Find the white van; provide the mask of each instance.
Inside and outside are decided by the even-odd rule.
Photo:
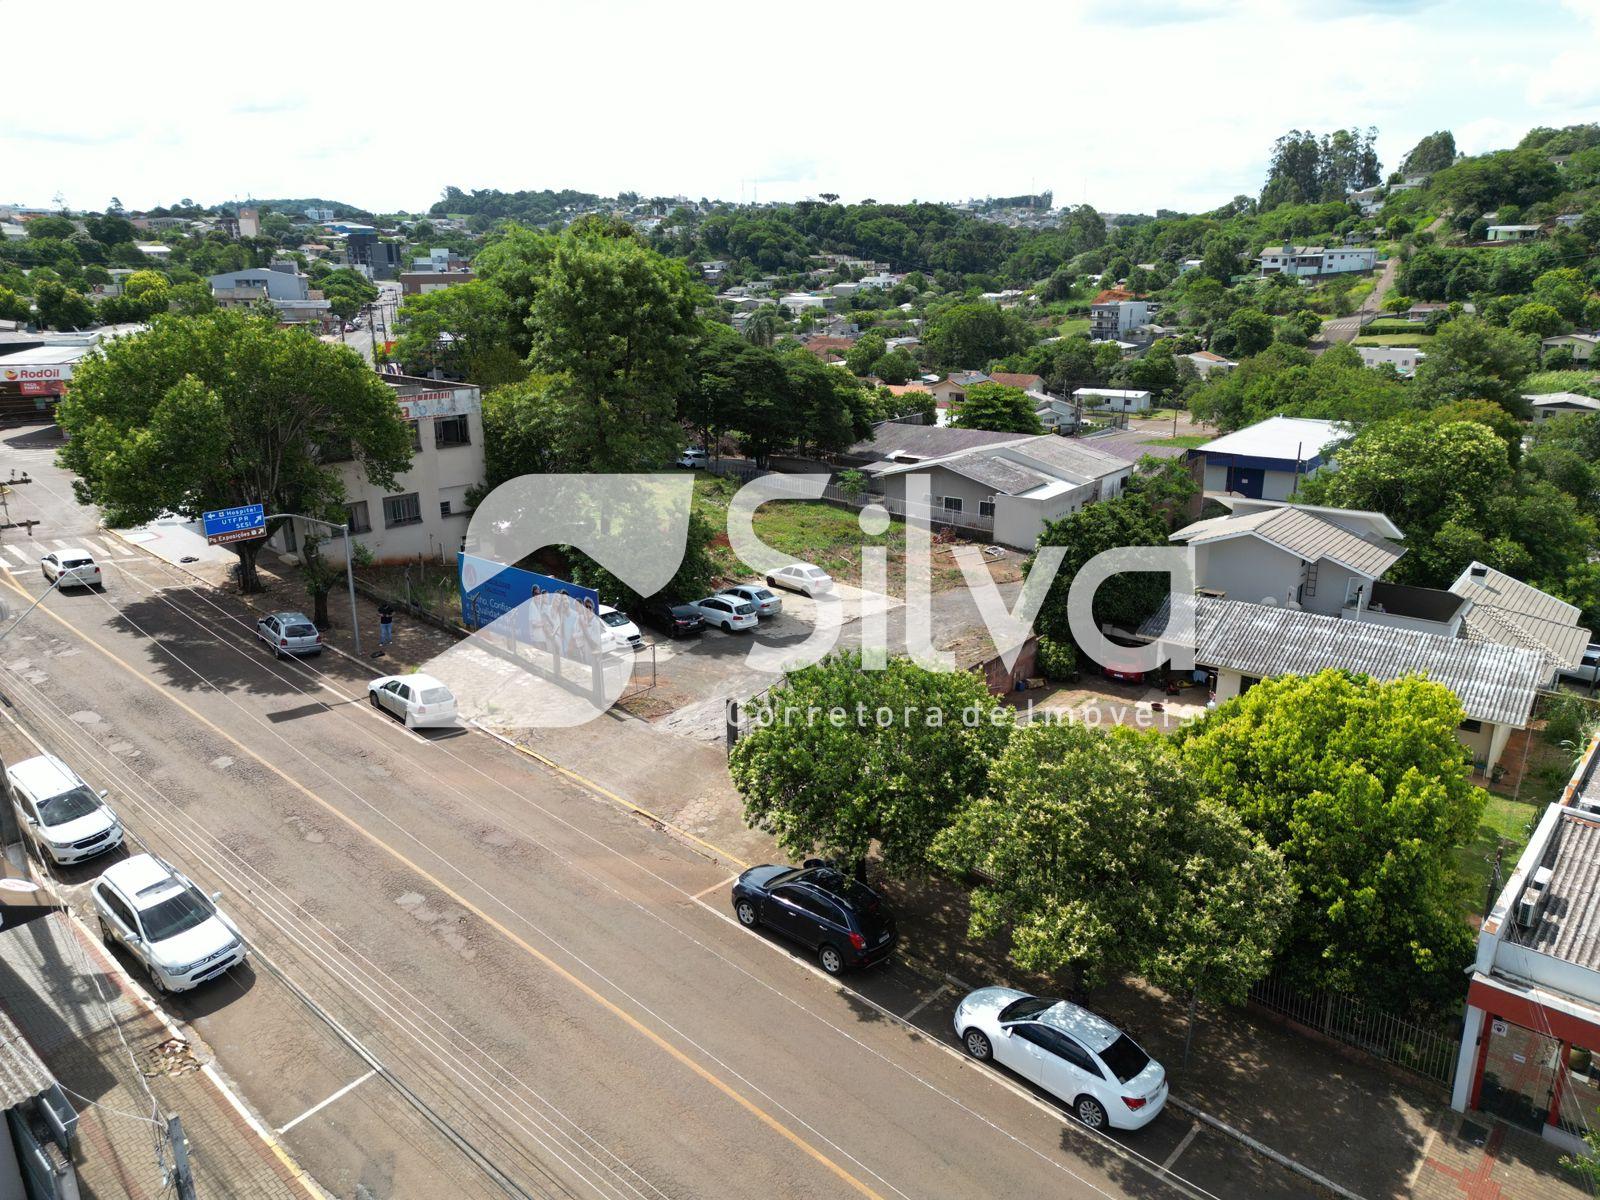
[[[125,834],[119,820],[104,802],[105,792],[94,793],[61,759],[47,754],[22,761],[6,769],[7,789],[24,837],[32,841],[41,856],[62,865],[76,864],[122,845]]]

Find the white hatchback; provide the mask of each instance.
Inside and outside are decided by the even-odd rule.
[[[818,567],[802,563],[795,563],[777,569],[766,575],[765,580],[768,586],[785,588],[812,597],[833,591],[834,580]]]
[[[108,867],[90,889],[104,943],[120,942],[143,965],[153,987],[160,992],[183,992],[215,978],[247,960],[248,950],[236,926],[215,905],[221,893],[206,897],[189,879],[152,854],[139,854]]]
[[[454,725],[457,715],[456,700],[446,685],[432,676],[416,674],[385,676],[371,681],[368,686],[369,700],[374,707],[387,712],[401,720],[408,727]]]
[[[101,570],[87,551],[74,547],[46,554],[40,561],[41,569],[45,578],[56,583],[58,588],[76,587],[97,588],[102,584]]]
[[[970,992],[956,1007],[954,1029],[967,1052],[975,1059],[1000,1063],[1065,1102],[1081,1122],[1092,1129],[1136,1130],[1150,1123],[1165,1105],[1169,1090],[1164,1069],[1118,1028],[1092,1012],[1063,1000],[1036,997],[1008,987],[987,987]]]
[[[603,634],[606,646],[619,649],[642,650],[644,646],[641,630],[629,617],[612,606],[602,604],[598,606],[597,614],[604,628]]]
[[[707,625],[721,629],[725,632],[745,631],[756,628],[759,620],[755,606],[740,596],[728,594],[718,594],[687,605],[700,614]]]

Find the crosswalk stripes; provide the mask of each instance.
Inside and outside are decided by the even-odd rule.
[[[85,550],[100,560],[130,559],[138,557],[138,550],[114,537],[103,537],[96,539],[81,536],[68,539],[31,539],[26,542],[8,542],[0,545],[0,569],[15,571],[19,567],[36,568],[41,557],[52,551]]]
[[[3,548],[12,555],[25,566],[33,566],[37,565],[36,560],[31,558],[26,554],[16,545],[8,544]]]

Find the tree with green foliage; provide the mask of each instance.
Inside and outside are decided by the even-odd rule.
[[[1571,330],[1571,324],[1558,309],[1549,304],[1531,302],[1520,305],[1512,312],[1507,323],[1509,328],[1516,333],[1540,339]]]
[[[1423,137],[1402,160],[1399,171],[1402,178],[1419,174],[1430,175],[1453,165],[1456,155],[1456,144],[1452,133],[1447,130],[1432,133]]]
[[[954,369],[981,369],[991,361],[1024,349],[1031,339],[1028,328],[1020,316],[995,304],[978,302],[954,305],[936,312],[929,317],[924,341],[934,361],[941,366]]]
[[[53,280],[46,280],[37,284],[34,291],[34,306],[40,327],[61,331],[85,330],[95,324],[96,316],[93,303],[81,293]]]
[[[775,837],[782,849],[799,858],[815,852],[850,865],[862,875],[868,855],[876,846],[885,872],[901,876],[925,869],[930,844],[968,798],[985,792],[991,762],[1003,751],[1012,729],[1011,711],[996,703],[980,674],[928,671],[904,657],[891,657],[883,670],[863,670],[860,653],[850,651],[790,673],[749,712],[754,726],[731,750],[728,771],[744,799],[745,819]]]
[[[917,372],[917,364],[909,352],[902,346],[890,351],[877,360],[874,370],[876,374],[885,384],[902,385],[908,382]]]
[[[1147,494],[1133,493],[1088,505],[1046,525],[1038,540],[1037,547],[1064,546],[1065,554],[1035,621],[1035,629],[1060,643],[1077,644],[1068,620],[1068,599],[1072,580],[1085,564],[1101,552],[1118,547],[1167,545],[1168,525]],[[1092,616],[1097,627],[1107,622],[1134,629],[1157,611],[1168,595],[1170,579],[1165,575],[1131,571],[1113,576],[1097,588]],[[1030,557],[1025,569],[1031,572],[1035,559]]]
[[[49,239],[65,241],[72,238],[77,231],[75,224],[68,218],[52,215],[34,217],[23,226],[28,238],[35,241]]]
[[[1442,325],[1415,373],[1415,389],[1423,403],[1433,405],[1461,399],[1484,399],[1494,401],[1514,415],[1528,416],[1528,403],[1522,399],[1521,383],[1538,364],[1538,340],[1531,336],[1494,326],[1479,318],[1464,317]]]
[[[1351,346],[1336,346],[1319,355],[1279,343],[1242,362],[1238,368],[1225,372],[1215,372],[1187,398],[1192,415],[1226,430],[1238,429],[1275,415],[1344,421],[1354,424],[1386,419],[1413,410],[1417,403],[1407,384],[1392,373],[1365,368],[1357,351]]]
[[[965,397],[953,411],[949,421],[952,427],[1024,434],[1042,434],[1044,429],[1027,394],[1022,388],[989,382],[973,385],[965,390]]]
[[[856,376],[863,377],[874,373],[877,364],[886,352],[886,340],[882,333],[869,330],[858,338],[845,355],[845,366]]]
[[[306,330],[279,328],[273,321],[240,311],[219,311],[192,318],[166,317],[141,334],[114,339],[76,369],[72,389],[58,405],[57,420],[70,439],[59,453],[61,464],[78,476],[73,486],[81,502],[98,505],[110,525],[137,526],[171,512],[194,520],[204,511],[259,502],[270,512],[297,512],[320,517],[342,512],[344,493],[338,469],[326,464],[330,448],[352,455],[373,485],[388,489],[411,462],[411,435],[389,387],[351,349],[324,343]],[[255,566],[261,540],[234,543],[244,591],[261,590]]]
[[[27,298],[0,284],[0,320],[27,321],[32,315],[32,307]]]
[[[1273,341],[1274,329],[1272,319],[1258,309],[1245,307],[1237,309],[1228,319],[1225,328],[1231,339],[1228,352],[1242,359],[1258,354],[1267,348]]]
[[[435,369],[448,378],[463,379],[488,389],[523,379],[529,372],[517,347],[518,341],[511,301],[504,291],[483,280],[475,280],[405,298],[400,305],[394,358],[414,372],[430,376]]]
[[[1383,683],[1330,670],[1311,677],[1289,676],[1263,681],[1178,734],[1182,760],[1204,793],[1230,808],[1287,862],[1297,897],[1278,959],[1280,971],[1296,986],[1358,995],[1396,1009],[1458,1003],[1461,992],[1460,971],[1470,958],[1474,935],[1460,916],[1455,854],[1474,834],[1485,799],[1469,780],[1470,758],[1456,735],[1465,714],[1451,690],[1418,676]]]
[[[379,293],[377,286],[365,276],[349,268],[340,268],[325,274],[316,282],[316,286],[330,303],[333,311],[344,321],[349,321],[365,306],[377,300]]]

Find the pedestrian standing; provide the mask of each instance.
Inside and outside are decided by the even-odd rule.
[[[380,637],[379,641],[380,647],[379,654],[383,653],[382,648],[392,643],[393,635],[393,628],[394,608],[389,602],[385,601],[380,604],[378,612],[379,617]]]

